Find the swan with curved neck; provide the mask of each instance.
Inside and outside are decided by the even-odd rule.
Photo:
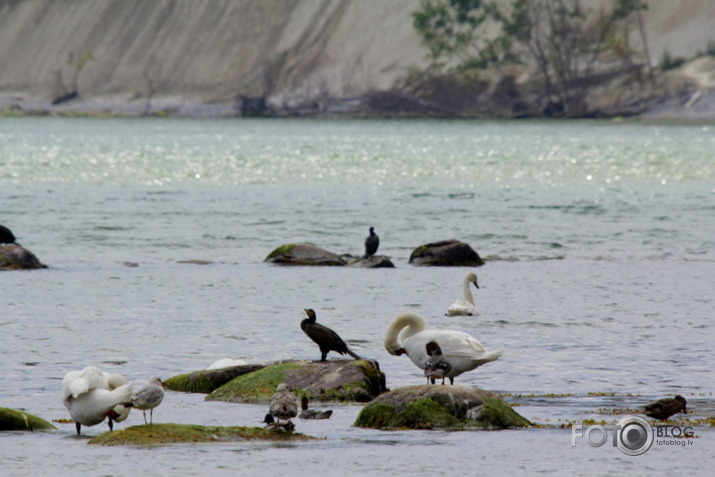
[[[451,369],[443,375],[453,383],[455,377],[489,362],[496,360],[501,356],[502,351],[490,351],[486,349],[474,338],[470,335],[461,331],[425,329],[424,319],[418,314],[413,312],[408,312],[398,316],[390,326],[384,340],[384,346],[389,353],[397,356],[406,354],[415,365],[424,371],[432,357],[427,354],[427,344],[433,341],[439,344],[441,351],[449,361]]]
[[[463,283],[464,300],[456,300],[453,304],[449,306],[447,313],[448,316],[470,316],[475,315],[477,311],[472,293],[469,285],[472,284],[479,290],[476,273],[470,272],[465,275]]]

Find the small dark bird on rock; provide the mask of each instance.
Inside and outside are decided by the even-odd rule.
[[[297,416],[297,399],[285,383],[281,383],[277,387],[271,401],[269,410],[270,414],[278,420],[289,420],[293,417]]]
[[[361,357],[349,349],[345,343],[335,331],[323,325],[316,322],[316,312],[312,309],[305,309],[308,318],[302,320],[300,325],[305,334],[319,346],[321,354],[321,361],[326,361],[327,352],[334,351],[340,353],[341,355],[348,354],[356,359],[362,359]]]
[[[299,416],[299,418],[304,419],[327,419],[331,417],[333,410],[323,410],[321,411],[308,408],[309,401],[307,397],[303,396],[301,400],[301,407],[302,411]]]
[[[645,414],[650,417],[661,420],[666,420],[673,415],[680,412],[687,414],[686,406],[687,402],[686,399],[679,395],[677,395],[673,398],[665,398],[649,403],[645,405]]]
[[[288,432],[292,432],[295,428],[294,423],[290,420],[282,423],[276,422],[273,416],[270,413],[265,415],[263,423],[266,423],[266,428],[270,428],[277,429],[281,428]]]
[[[16,239],[14,235],[10,229],[0,224],[0,243],[5,244],[16,244]]]
[[[425,365],[424,374],[432,384],[435,384],[435,379],[442,379],[442,385],[444,385],[446,375],[452,370],[452,366],[443,354],[439,345],[435,341],[426,342],[426,353],[430,358]],[[450,378],[451,383],[453,384],[453,378]]]
[[[376,253],[378,249],[380,241],[379,237],[374,231],[374,227],[369,227],[369,235],[365,241],[365,253],[363,258],[368,258]]]

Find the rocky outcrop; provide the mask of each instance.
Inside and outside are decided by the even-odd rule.
[[[290,441],[315,439],[313,437],[302,434],[273,429],[249,427],[228,427],[206,426],[187,424],[172,424],[168,423],[137,426],[133,426],[123,430],[106,432],[91,439],[88,443],[92,445],[113,446],[151,446],[173,444],[248,441],[262,440],[269,441]]]
[[[333,253],[311,244],[286,244],[277,248],[268,255],[263,262],[285,265],[333,266],[344,266],[345,262],[341,257]]]
[[[493,393],[481,389],[461,386],[427,385],[418,385],[396,389],[380,396],[367,404],[359,414],[354,425],[358,427],[381,429],[502,429],[528,426],[532,424],[520,415]]]
[[[6,408],[0,408],[0,431],[24,431],[47,430],[57,429],[51,423],[41,418],[29,413]]]
[[[317,361],[293,360],[267,366],[257,371],[237,377],[209,394],[205,399],[229,402],[246,403],[268,403],[279,384],[286,383],[298,397],[307,396],[310,400],[338,402],[367,402],[386,390],[385,375],[381,371],[376,360],[356,360],[336,359],[323,362]]]
[[[174,391],[198,393],[209,393],[220,387],[235,378],[261,369],[266,366],[261,364],[254,365],[243,365],[211,370],[202,370],[175,376],[162,381],[165,388]]]
[[[387,256],[383,255],[375,255],[365,258],[352,257],[343,255],[342,257],[347,260],[347,266],[353,268],[395,268],[395,266]]]
[[[478,254],[466,243],[454,239],[425,244],[414,249],[410,256],[409,261],[412,265],[435,266],[479,266],[484,265],[484,262]]]
[[[37,257],[31,252],[20,245],[12,244],[8,244],[0,246],[0,270],[40,269],[43,268],[47,268],[47,266],[41,263]]]

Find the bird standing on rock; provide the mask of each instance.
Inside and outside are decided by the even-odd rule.
[[[149,424],[153,424],[153,409],[159,405],[162,401],[164,396],[163,384],[160,378],[156,377],[152,377],[146,385],[134,388],[131,398],[131,402],[134,407],[143,411],[145,424],[147,424],[146,415],[146,410],[150,410],[150,417]]]
[[[362,359],[361,357],[349,349],[345,343],[335,331],[323,325],[316,322],[316,312],[312,309],[305,309],[308,318],[302,320],[300,325],[305,334],[319,346],[321,353],[321,361],[326,361],[327,352],[334,351],[340,353],[341,355],[348,354],[356,359]]]
[[[677,395],[673,398],[665,398],[649,403],[645,405],[645,414],[650,417],[661,420],[666,420],[673,415],[679,412],[687,414],[686,405],[687,403],[686,399],[679,395]]]
[[[373,256],[377,251],[379,246],[380,240],[378,235],[374,231],[374,227],[369,227],[369,235],[365,241],[365,253],[363,257],[364,259]]]
[[[274,426],[279,426],[280,419],[290,421],[291,418],[297,416],[297,401],[296,397],[289,389],[285,383],[282,383],[277,386],[276,391],[272,397],[269,410],[269,414],[279,421]],[[267,418],[264,422],[268,422]]]
[[[425,365],[424,374],[433,385],[436,379],[442,379],[442,385],[445,385],[445,379],[452,369],[452,366],[445,357],[438,343],[434,341],[426,342],[426,353],[430,358]]]
[[[10,229],[0,224],[0,243],[5,244],[16,244],[16,239],[14,235]]]

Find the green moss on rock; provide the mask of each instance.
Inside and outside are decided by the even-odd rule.
[[[240,376],[234,379],[220,387],[207,396],[205,400],[213,400],[231,402],[254,403],[264,403],[269,402],[274,393],[277,386],[285,381],[286,377],[286,371],[297,368],[301,366],[301,362],[288,362],[265,367],[257,371]]]
[[[46,430],[57,429],[51,423],[39,417],[29,413],[6,408],[0,408],[0,431],[25,431]]]
[[[227,368],[214,370],[202,370],[175,376],[167,379],[163,381],[164,387],[169,390],[185,392],[200,393],[210,393],[238,376],[250,373],[265,367],[262,365],[244,365],[242,366],[235,366]]]
[[[149,446],[164,445],[182,443],[196,443],[242,441],[256,440],[277,441],[310,440],[315,438],[298,433],[292,433],[281,430],[250,427],[222,427],[167,423],[149,425],[133,426],[122,430],[104,433],[90,440],[89,444],[95,445],[112,446],[130,445]]]
[[[457,386],[427,386],[423,385],[401,388],[382,395],[369,403],[360,411],[354,426],[378,429],[449,429],[453,430],[470,429],[501,429],[530,426],[530,422],[521,416],[494,394],[479,389]]]
[[[291,255],[294,248],[296,244],[285,244],[278,247],[269,254],[264,261],[271,261],[277,258]]]
[[[367,402],[386,390],[384,373],[380,371],[378,362],[371,360],[334,359],[323,362],[317,361],[298,360],[286,361],[267,366],[257,371],[236,378],[212,392],[206,399],[229,402],[252,403],[268,403],[279,383],[286,383],[298,397],[306,396],[313,400],[326,402]]]

